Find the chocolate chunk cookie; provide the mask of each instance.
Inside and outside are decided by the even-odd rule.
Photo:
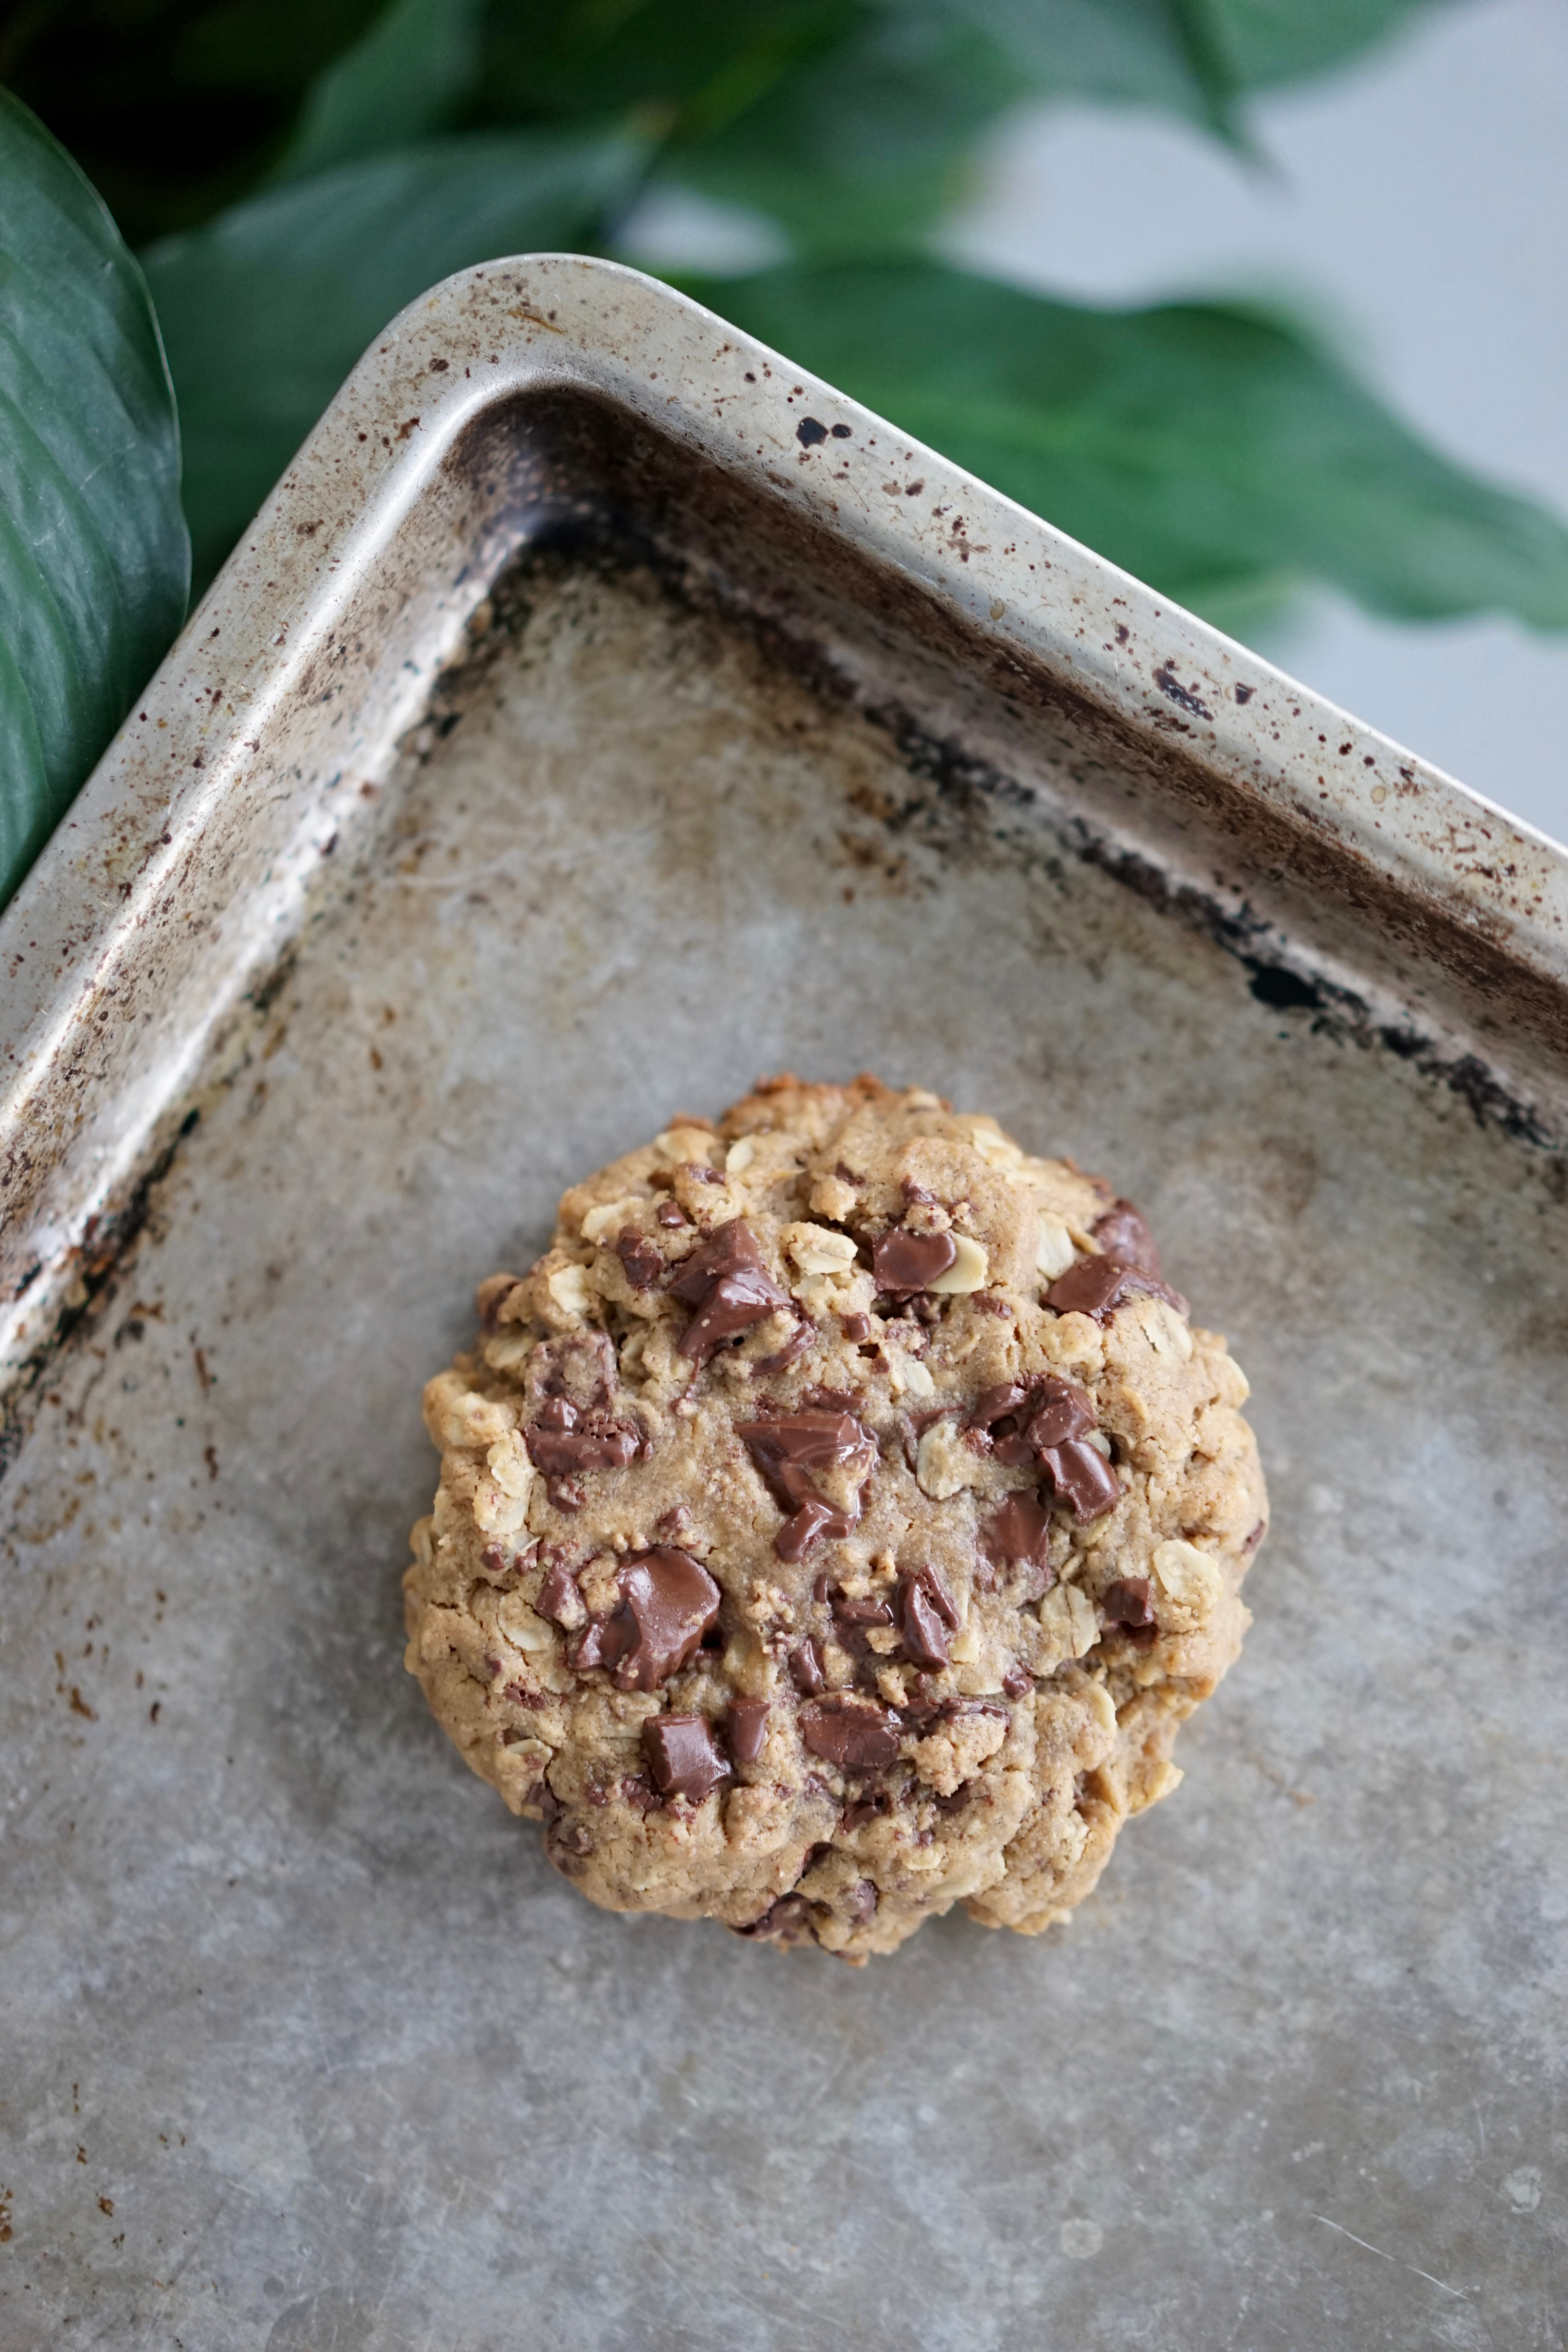
[[[565,1194],[552,1248],[527,1272],[480,1285],[479,1343],[426,1389],[425,1419],[443,1458],[433,1514],[414,1529],[407,1664],[468,1763],[518,1812],[542,1821],[551,1861],[602,1906],[721,1920],[743,1937],[865,1959],[962,1900],[979,1922],[1037,1933],[1093,1887],[1121,1822],[1175,1786],[1174,1732],[1234,1660],[1247,1618],[1237,1588],[1264,1530],[1267,1504],[1240,1373],[1220,1337],[1192,1328],[1139,1212],[1068,1161],[1029,1158],[987,1118],[955,1114],[927,1091],[763,1081],[716,1126],[688,1118]]]

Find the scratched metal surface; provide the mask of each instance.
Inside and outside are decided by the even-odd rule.
[[[320,901],[290,973],[215,1066],[142,1235],[64,1356],[5,1488],[0,2134],[0,2341],[10,2346],[389,2347],[924,2352],[1126,2352],[1126,2347],[1561,2347],[1568,2312],[1568,2111],[1561,2084],[1568,1897],[1568,1586],[1563,1575],[1568,1295],[1562,1170],[1394,1055],[1255,999],[1241,963],[1061,845],[1047,813],[944,793],[906,770],[889,733],[773,666],[759,641],[630,570],[549,559],[387,790],[390,821],[345,896]],[[1128,1832],[1074,1927],[1033,1942],[949,1919],[865,1972],[750,1948],[717,1931],[595,1914],[456,1759],[401,1669],[397,1578],[435,1468],[416,1421],[418,1383],[462,1336],[475,1278],[540,1244],[561,1184],[684,1108],[715,1109],[763,1069],[847,1072],[867,1065],[993,1109],[1026,1141],[1106,1169],[1150,1210],[1177,1278],[1247,1367],[1276,1509],[1243,1662],[1184,1738],[1184,1786]]]

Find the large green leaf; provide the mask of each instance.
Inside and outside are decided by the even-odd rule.
[[[179,398],[184,439],[186,498],[200,580],[207,580],[370,340],[403,305],[454,269],[520,250],[581,247],[641,169],[642,150],[626,138],[538,132],[452,137],[284,186],[232,209],[206,229],[163,242],[145,257]]]
[[[480,68],[479,26],[486,0],[395,0],[354,46],[332,64],[310,89],[301,117],[280,163],[278,177],[303,178],[348,162],[388,151],[451,127],[475,86]]]
[[[190,551],[179,500],[180,453],[174,399],[146,285],[101,202],[72,161],[18,101],[0,91],[0,899],[8,898],[169,644],[185,612]]]
[[[1420,620],[1495,609],[1542,628],[1568,627],[1568,528],[1520,499],[1467,474],[1416,440],[1337,363],[1284,322],[1238,309],[1180,304],[1141,311],[1099,310],[1047,300],[929,263],[788,268],[689,289],[727,318],[851,393],[1067,531],[1173,597],[1239,626],[1248,608],[1310,580],[1341,588],[1374,612]]]
[[[994,43],[944,7],[925,6],[847,15],[848,32],[837,47],[798,58],[732,120],[690,126],[668,144],[664,177],[764,214],[784,228],[798,253],[817,257],[862,257],[918,247],[963,189],[967,158],[980,133],[1019,93],[1019,75]]]

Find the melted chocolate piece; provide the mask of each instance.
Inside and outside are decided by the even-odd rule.
[[[861,1879],[850,1889],[846,1904],[847,1916],[857,1925],[865,1924],[874,1916],[879,1903],[879,1891],[874,1883],[867,1879]]]
[[[1017,1416],[1021,1409],[1030,1402],[1039,1386],[1037,1381],[1030,1382],[1009,1381],[992,1386],[982,1392],[970,1409],[968,1419],[971,1426],[989,1429],[1005,1418]]]
[[[584,1409],[564,1395],[548,1398],[524,1433],[527,1449],[533,1463],[547,1477],[564,1478],[592,1471],[626,1467],[636,1457],[641,1443],[641,1433],[613,1417],[602,1405]]]
[[[563,1559],[557,1559],[550,1568],[533,1605],[537,1613],[563,1628],[574,1627],[582,1622],[583,1602],[575,1576],[568,1570]]]
[[[1075,1520],[1081,1525],[1098,1518],[1115,1507],[1121,1497],[1121,1488],[1112,1466],[1096,1448],[1078,1437],[1060,1445],[1042,1449],[1038,1457],[1058,1497],[1069,1505]]]
[[[853,1769],[875,1769],[897,1760],[901,1727],[891,1710],[860,1699],[835,1697],[818,1701],[801,1709],[799,1720],[803,1742],[809,1751],[839,1767]]]
[[[984,1557],[995,1567],[1020,1562],[1048,1570],[1050,1513],[1037,1495],[1021,1492],[1011,1495],[982,1527],[980,1539]]]
[[[1160,1278],[1163,1271],[1158,1247],[1142,1213],[1130,1201],[1121,1199],[1091,1226],[1092,1234],[1106,1255]]]
[[[1151,1638],[1159,1631],[1152,1605],[1151,1583],[1146,1578],[1116,1580],[1108,1587],[1100,1604],[1106,1622],[1120,1625],[1135,1634],[1146,1634]]]
[[[672,1295],[698,1306],[679,1344],[682,1353],[700,1365],[723,1341],[792,1303],[768,1273],[754,1237],[743,1220],[732,1219],[722,1224],[687,1258],[670,1287]]]
[[[803,1695],[813,1696],[823,1690],[826,1680],[820,1647],[815,1637],[808,1637],[789,1656],[788,1666],[792,1680]]]
[[[806,1318],[802,1318],[780,1349],[753,1365],[752,1377],[771,1377],[785,1369],[811,1348],[816,1338],[816,1327]]]
[[[941,1668],[951,1663],[951,1638],[959,1622],[955,1606],[935,1570],[927,1566],[900,1576],[895,1601],[896,1621],[905,1653],[918,1665]]]
[[[780,1941],[787,1946],[815,1939],[812,1925],[811,1906],[804,1897],[792,1894],[780,1897],[755,1921],[747,1926],[733,1927],[731,1932],[750,1939]]]
[[[656,1222],[666,1230],[675,1230],[687,1227],[689,1222],[681,1207],[672,1200],[665,1200],[656,1212]]]
[[[845,1338],[854,1344],[860,1344],[869,1339],[871,1332],[871,1318],[864,1313],[859,1312],[840,1318]]]
[[[817,1497],[804,1503],[776,1533],[773,1545],[774,1555],[790,1565],[798,1563],[814,1543],[826,1534],[839,1541],[850,1532],[857,1522],[854,1516],[839,1511]]]
[[[613,1614],[592,1622],[577,1644],[570,1663],[580,1670],[596,1666],[609,1667],[619,1688],[649,1691],[657,1688],[689,1659],[719,1613],[720,1588],[700,1563],[674,1547],[662,1546],[628,1557],[616,1578],[622,1602]]]
[[[651,1288],[664,1272],[665,1261],[661,1253],[650,1239],[628,1223],[622,1228],[616,1240],[615,1249],[631,1286],[638,1291]]]
[[[664,1715],[648,1719],[642,1727],[642,1742],[652,1780],[661,1795],[680,1797],[698,1804],[730,1774],[730,1766],[717,1746],[706,1717],[694,1715]]]
[[[858,1507],[843,1511],[823,1500],[816,1493],[809,1472],[842,1465],[871,1446],[863,1423],[837,1401],[734,1425],[781,1508],[792,1513],[774,1538],[774,1555],[788,1562],[798,1562],[812,1543],[826,1533],[842,1540],[858,1521]]]
[[[889,1810],[890,1801],[887,1791],[879,1790],[856,1799],[846,1805],[842,1817],[841,1826],[847,1831],[853,1832]]]
[[[893,1612],[885,1601],[874,1595],[853,1598],[836,1591],[832,1602],[833,1613],[837,1623],[850,1628],[862,1629],[868,1626],[885,1626],[893,1623]]]
[[[1016,1663],[1006,1670],[1002,1678],[1002,1689],[1005,1696],[1011,1700],[1018,1699],[1033,1687],[1034,1676],[1025,1668]]]
[[[731,1703],[726,1718],[726,1734],[731,1753],[736,1763],[754,1763],[761,1758],[764,1748],[770,1706],[767,1701],[753,1699],[737,1699]]]
[[[951,1269],[958,1255],[956,1242],[951,1233],[920,1234],[900,1227],[892,1229],[874,1241],[872,1253],[874,1279],[879,1291],[896,1297],[925,1290],[930,1283]]]
[[[1037,1399],[1024,1431],[1027,1444],[1041,1456],[1047,1448],[1060,1446],[1087,1434],[1096,1425],[1094,1409],[1088,1396],[1077,1385],[1049,1375],[1038,1386]]]
[[[967,1808],[978,1792],[978,1782],[972,1778],[946,1795],[933,1794],[932,1802],[935,1810],[944,1815],[952,1815]]]
[[[854,1412],[833,1406],[817,1406],[805,1410],[770,1414],[754,1422],[736,1423],[736,1433],[748,1446],[762,1475],[784,1501],[796,1505],[811,1492],[800,1475],[805,1471],[833,1467],[850,1460],[868,1444],[868,1433]]]
[[[1184,1314],[1187,1302],[1154,1274],[1109,1256],[1079,1259],[1046,1291],[1046,1303],[1060,1312],[1079,1311],[1101,1323],[1115,1307],[1135,1294],[1146,1294],[1163,1297]]]
[[[759,1245],[745,1221],[736,1218],[721,1224],[683,1260],[669,1286],[670,1294],[689,1304],[700,1305],[715,1282],[745,1271],[766,1272]]]

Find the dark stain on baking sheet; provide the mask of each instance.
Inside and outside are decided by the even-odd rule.
[[[826,524],[588,395],[530,395],[479,418],[447,462],[484,485],[494,543],[509,536],[513,551],[651,567],[672,594],[746,625],[765,654],[831,700],[852,703],[895,737],[907,765],[947,801],[994,811],[1040,807],[1040,793],[945,726],[915,709],[901,682],[940,673],[961,716],[984,738],[1000,715],[1021,745],[1046,737],[1079,796],[1061,823],[1065,847],[1210,935],[1257,975],[1276,969],[1319,991],[1319,1004],[1270,1003],[1266,981],[1258,1000],[1266,1012],[1304,1013],[1362,1042],[1382,1044],[1457,1090],[1479,1115],[1536,1144],[1551,1140],[1549,1125],[1516,1081],[1442,1039],[1444,1022],[1389,1011],[1409,984],[1430,1003],[1453,1008],[1456,1027],[1531,1052],[1560,1083],[1568,1074],[1561,985],[1510,951],[1494,918],[1470,908],[1468,919],[1361,857],[1327,827],[1315,802],[1268,800],[1229,781],[1185,736],[1152,725],[1140,731],[978,625],[968,625],[902,567],[880,567]],[[1241,886],[1211,891],[1087,808],[1097,798],[1114,805],[1121,781],[1205,852],[1219,852]],[[1309,931],[1318,917],[1331,918],[1352,966],[1369,944],[1386,951],[1394,979],[1366,997],[1321,971]],[[1254,912],[1244,886],[1249,874],[1279,891],[1302,918],[1300,937]],[[1151,679],[1163,699],[1193,709],[1170,728],[1190,730],[1205,712],[1202,697],[1164,662]]]

